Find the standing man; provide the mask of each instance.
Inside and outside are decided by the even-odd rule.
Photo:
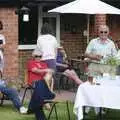
[[[91,61],[100,63],[104,63],[104,59],[105,59],[110,56],[113,56],[117,54],[117,52],[114,42],[108,38],[109,32],[109,27],[106,25],[102,25],[99,27],[98,34],[99,32],[99,37],[91,40],[87,47],[85,54],[85,56],[91,60]],[[99,65],[98,67],[99,64],[96,64],[92,63],[88,66],[88,70],[89,74],[94,74],[99,75],[104,71],[106,70],[103,68],[98,69]],[[109,68],[108,71],[109,73]]]
[[[117,54],[117,52],[114,42],[108,38],[109,32],[109,27],[106,25],[102,25],[99,27],[98,34],[99,32],[99,37],[91,40],[87,47],[85,54],[85,56],[91,60],[99,63],[100,62],[106,57],[111,56],[113,56]],[[98,75],[102,73],[103,71],[107,71],[103,69],[105,68],[99,69],[98,69],[99,67],[98,66],[99,64],[90,63],[90,65],[88,67],[88,71],[91,77],[91,75]],[[95,109],[96,114],[98,114],[100,111],[100,109],[98,108]],[[102,112],[104,112],[103,110]]]
[[[106,25],[102,25],[99,27],[98,34],[99,32],[99,37],[91,40],[87,47],[85,54],[86,57],[92,60],[99,61],[103,58],[107,56],[114,56],[117,52],[117,50],[116,50],[114,42],[108,38],[109,32],[109,27]]]

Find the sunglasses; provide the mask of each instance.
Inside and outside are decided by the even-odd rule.
[[[107,31],[100,31],[101,34],[105,33],[106,34],[109,32]]]
[[[35,58],[41,58],[43,56],[35,56]]]

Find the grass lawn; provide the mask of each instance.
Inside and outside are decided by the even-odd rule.
[[[0,107],[0,120],[35,120],[34,114],[26,115],[28,114],[24,115],[19,114],[19,112],[17,112],[11,103],[9,104],[5,104],[4,102],[4,105]],[[101,120],[120,120],[120,110],[117,110],[107,109],[107,112],[104,116],[103,114],[103,119]],[[57,104],[57,110],[58,116],[58,120],[68,120],[68,117],[66,109],[66,104],[62,103],[58,103],[60,104]],[[94,113],[92,108],[91,110],[87,116],[86,117],[85,116],[86,120],[98,120],[98,119]],[[76,120],[76,118],[73,112],[73,105],[70,101],[69,104],[70,114],[71,120]],[[56,120],[55,117],[55,112],[53,112],[51,116],[51,119],[49,120]],[[48,116],[48,112],[46,109],[45,112],[46,116]]]
[[[11,103],[9,104],[5,104],[4,102],[3,106],[0,107],[0,120],[35,120],[35,118],[33,114],[29,115],[22,115],[18,112],[17,112]],[[57,111],[59,120],[68,120],[68,118],[66,108],[66,104],[62,103],[60,103],[56,105],[57,107]],[[71,120],[75,120],[75,116],[73,112],[73,105],[70,101],[69,105],[70,113]],[[56,120],[55,117],[55,113],[54,110],[51,116],[51,119],[49,120]],[[46,116],[48,115],[48,111],[46,109],[45,112]]]

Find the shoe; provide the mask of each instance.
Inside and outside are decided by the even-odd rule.
[[[27,112],[27,114],[32,114],[34,112],[30,109],[28,109]]]
[[[104,114],[102,115],[106,114],[107,111],[103,110],[105,109],[102,109],[101,114]]]
[[[85,107],[85,114],[88,114],[90,111],[90,107]]]
[[[102,115],[106,114],[106,111],[102,108],[95,108],[95,111],[96,115],[102,114]],[[100,111],[100,109],[101,109],[101,110]],[[100,112],[101,112],[101,113],[100,114]]]
[[[26,114],[28,110],[28,109],[22,106],[21,108],[20,106],[20,113],[22,114]]]
[[[51,107],[49,103],[47,103],[44,105],[46,110],[50,111],[51,109]]]

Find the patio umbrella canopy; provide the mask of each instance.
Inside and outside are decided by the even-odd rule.
[[[76,0],[74,1],[59,7],[53,9],[48,11],[49,12],[65,13],[76,13],[91,14],[120,14],[120,9],[114,7],[110,5],[99,0]]]
[[[74,1],[69,3],[53,9],[48,11],[49,12],[64,13],[72,13],[81,14],[79,13],[83,14],[120,14],[120,9],[114,7],[110,5],[99,0],[76,0]],[[89,15],[88,16],[87,31],[88,32],[87,35],[87,42],[89,42]]]

